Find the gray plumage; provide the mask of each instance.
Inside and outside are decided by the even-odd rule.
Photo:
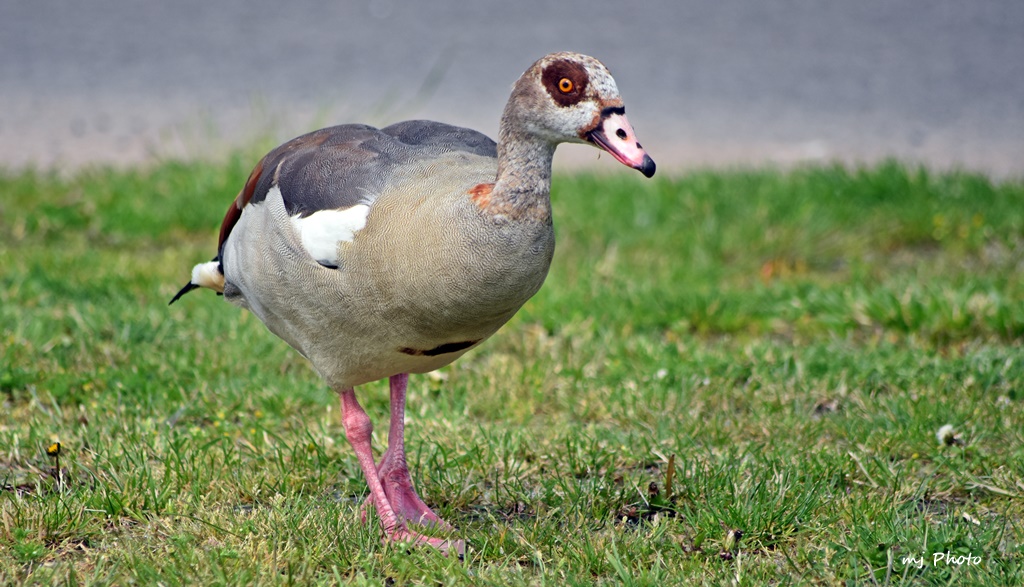
[[[560,142],[592,143],[650,178],[656,166],[636,140],[613,79],[597,59],[573,53],[557,53],[538,61],[517,80],[502,116],[498,144],[477,131],[429,121],[407,121],[379,129],[364,125],[335,126],[300,136],[271,151],[256,166],[222,221],[217,258],[194,267],[191,280],[171,301],[200,286],[222,292],[228,301],[254,312],[270,330],[301,352],[341,398],[343,423],[371,491],[366,504],[375,508],[387,540],[423,543],[462,553],[464,542],[425,536],[408,528],[411,522],[452,529],[415,494],[406,463],[404,444],[404,411],[408,374],[429,371],[448,364],[496,332],[542,286],[555,250],[550,201],[551,159]],[[387,452],[376,462],[371,447],[372,424],[356,399],[354,386],[389,377],[392,406]]]

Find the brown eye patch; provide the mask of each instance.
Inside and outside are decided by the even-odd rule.
[[[561,106],[570,106],[576,104],[583,98],[588,82],[588,76],[586,70],[582,64],[567,60],[558,60],[546,66],[542,72],[542,82],[547,91],[554,101]]]

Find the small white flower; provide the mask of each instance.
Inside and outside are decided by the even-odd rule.
[[[953,425],[947,424],[939,428],[936,434],[936,438],[941,446],[963,445],[963,441],[958,436]]]
[[[448,378],[448,373],[439,369],[434,371],[429,371],[426,375],[432,382],[439,383],[446,381]]]

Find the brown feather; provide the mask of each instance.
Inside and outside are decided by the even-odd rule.
[[[231,231],[240,218],[242,209],[247,205],[252,198],[257,184],[263,172],[263,166],[266,159],[264,156],[256,165],[246,182],[243,188],[229,207],[223,220],[220,231],[218,245],[218,252],[227,239]]]

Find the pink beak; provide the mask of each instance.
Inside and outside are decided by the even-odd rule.
[[[624,107],[610,107],[603,110],[598,126],[586,134],[585,138],[609,153],[617,160],[623,164],[638,170],[648,178],[654,175],[656,168],[655,163],[636,140],[635,133],[625,115]]]

